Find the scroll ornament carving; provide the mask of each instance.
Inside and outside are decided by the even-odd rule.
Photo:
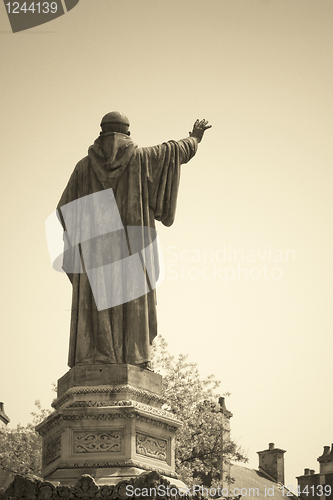
[[[122,449],[122,431],[114,431],[112,432],[74,432],[74,453],[83,453],[106,452],[120,452]]]
[[[143,455],[157,459],[167,461],[167,442],[166,440],[137,433],[136,438],[136,449],[137,453]]]
[[[46,444],[46,451],[45,458],[46,464],[49,464],[61,456],[61,434],[54,439]]]

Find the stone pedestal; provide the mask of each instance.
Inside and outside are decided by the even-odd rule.
[[[115,484],[122,480],[129,479],[148,471],[154,470],[167,477],[173,478],[172,483],[177,484],[174,460],[175,432],[181,424],[171,413],[161,408],[165,401],[162,395],[162,377],[154,372],[131,365],[105,365],[95,365],[75,366],[58,381],[58,398],[52,403],[55,411],[35,428],[43,438],[43,458],[42,473],[45,480],[66,485],[74,485],[83,474],[88,474],[94,478],[97,484]]]

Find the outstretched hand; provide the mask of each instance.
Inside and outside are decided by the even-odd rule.
[[[206,130],[212,127],[212,125],[209,125],[207,120],[204,120],[204,119],[200,121],[197,119],[193,126],[193,130],[189,133],[190,137],[194,137],[195,138],[200,142],[201,142],[203,135],[205,131]]]

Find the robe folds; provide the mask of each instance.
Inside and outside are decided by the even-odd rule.
[[[174,222],[180,175],[180,165],[189,161],[196,154],[197,142],[193,137],[177,141],[170,141],[154,147],[138,148],[126,134],[113,133],[101,134],[88,151],[88,155],[77,164],[73,172],[57,207],[59,217],[66,232],[66,227],[61,208],[74,201],[89,195],[112,189],[123,227],[141,227],[145,239],[152,239],[151,233],[144,233],[144,228],[151,228],[154,234],[155,220],[160,221],[168,227]],[[150,361],[150,346],[157,333],[156,302],[155,289],[149,288],[148,292],[134,299],[107,309],[98,310],[85,267],[79,270],[71,260],[79,258],[78,251],[75,255],[65,252],[63,266],[73,286],[68,365],[110,363],[125,363],[137,365]],[[150,258],[155,260],[152,264],[156,279],[158,275],[158,262],[155,254],[151,254]],[[110,254],[118,252],[110,247]],[[144,241],[147,246],[152,241]]]

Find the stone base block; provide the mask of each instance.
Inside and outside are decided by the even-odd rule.
[[[161,395],[162,391],[162,379],[161,375],[157,374],[152,371],[128,364],[99,364],[97,365],[79,365],[75,366],[62,377],[58,381],[57,396],[59,398],[71,388],[82,386],[86,387],[107,385],[108,386],[120,386],[124,384],[142,389],[156,394]]]
[[[51,404],[55,409],[94,406],[107,406],[111,404],[120,404],[120,401],[126,401],[131,400],[142,403],[145,403],[156,408],[160,408],[166,399],[162,396],[162,376],[149,370],[145,370],[137,366],[122,364],[116,365],[112,364],[108,365],[103,365],[89,365],[75,366],[61,378],[58,380],[57,399]]]
[[[121,369],[117,376],[114,369],[115,365],[98,365],[86,367],[77,367],[60,379],[58,386],[59,396],[52,405],[57,409],[35,429],[43,436],[43,458],[42,473],[45,480],[54,481],[67,485],[72,485],[84,474],[88,474],[103,484],[115,484],[122,479],[128,479],[147,471],[154,471],[171,478],[176,478],[174,458],[175,432],[181,424],[171,413],[160,408],[164,400],[158,387],[159,375],[147,370],[143,374],[141,369],[134,366],[120,365]],[[83,372],[85,382],[90,381],[91,385],[76,385],[83,382]],[[99,369],[104,370],[100,379],[96,378]],[[111,378],[115,381],[113,385],[104,384]],[[148,390],[149,387],[159,391],[159,393]]]

